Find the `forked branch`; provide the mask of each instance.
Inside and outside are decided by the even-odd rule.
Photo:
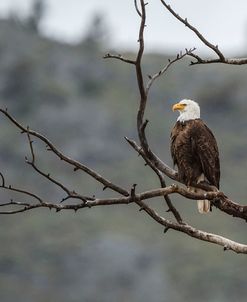
[[[187,18],[183,18],[169,5],[164,0],[160,0],[161,2],[165,7],[178,21],[182,23],[192,31],[194,32],[196,36],[200,39],[203,44],[210,49],[217,55],[217,59],[204,59],[202,58],[198,55],[194,53],[188,54],[192,57],[196,59],[196,61],[192,61],[190,65],[202,64],[217,63],[221,63],[233,65],[242,65],[247,64],[247,58],[226,58],[222,52],[219,48],[218,45],[215,45],[206,39],[202,33],[194,26],[189,22]]]
[[[72,159],[64,154],[47,138],[43,135],[24,126],[16,120],[13,116],[9,114],[7,109],[4,109],[0,108],[0,113],[4,114],[9,120],[9,121],[17,127],[21,132],[37,138],[45,144],[46,146],[47,151],[51,151],[52,152],[61,160],[65,161],[65,162],[73,167],[74,171],[80,170],[91,176],[93,178],[106,187],[122,195],[127,196],[129,195],[128,191],[121,187],[117,185],[116,185],[109,180],[102,176],[98,173],[92,169],[85,165],[73,159]]]

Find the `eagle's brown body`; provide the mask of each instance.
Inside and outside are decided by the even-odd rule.
[[[219,154],[217,144],[213,134],[210,129],[206,126],[202,120],[198,118],[182,122],[177,121],[171,133],[171,153],[174,164],[178,167],[179,179],[189,187],[192,183],[198,183],[203,175],[204,178],[209,184],[219,188],[220,172]]]

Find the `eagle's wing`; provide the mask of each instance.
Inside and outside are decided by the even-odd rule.
[[[195,128],[194,126],[195,132],[194,130],[191,139],[193,148],[200,160],[203,172],[210,184],[215,186],[219,189],[220,171],[219,153],[216,140],[213,134],[209,128],[199,119]]]

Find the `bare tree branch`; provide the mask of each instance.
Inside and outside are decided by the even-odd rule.
[[[150,86],[151,86],[153,81],[158,77],[155,75],[154,80],[150,79],[150,82],[145,89],[141,64],[142,64],[142,58],[144,50],[144,31],[146,19],[146,14],[144,0],[140,0],[142,10],[141,15],[142,17],[140,26],[139,37],[139,49],[136,61],[136,74],[139,90],[140,96],[140,100],[139,107],[137,115],[137,124],[138,134],[142,150],[145,154],[145,157],[149,159],[154,165],[157,168],[162,172],[166,171],[167,175],[168,173],[171,178],[174,178],[176,174],[166,165],[153,153],[149,147],[145,133],[145,129],[149,120],[143,120],[146,107],[147,98]],[[171,64],[166,68],[165,66],[163,73],[172,65]],[[173,63],[180,59],[178,57]]]
[[[123,62],[131,64],[135,64],[135,61],[128,59],[124,57],[120,54],[116,55],[108,53],[109,54],[104,55],[103,57],[104,59],[108,59],[111,58],[123,61]]]
[[[0,189],[4,189],[6,190],[15,192],[20,193],[26,195],[35,199],[40,203],[42,203],[42,198],[35,194],[26,190],[20,189],[15,188],[10,185],[8,186],[7,187],[6,182],[2,173],[0,173],[2,181],[2,184],[0,185]],[[0,205],[2,206],[7,205],[7,203],[3,204]]]
[[[97,206],[106,205],[128,204],[133,203],[136,199],[141,200],[145,200],[152,199],[158,197],[167,196],[171,194],[178,194],[185,197],[195,200],[205,198],[205,194],[192,193],[187,188],[183,188],[177,185],[173,185],[164,188],[160,188],[143,192],[141,193],[136,193],[135,190],[136,185],[133,185],[131,189],[131,194],[127,197],[104,198],[104,199],[97,198],[88,200],[85,202],[80,202],[76,204],[65,204],[48,202],[37,196],[27,191],[9,186],[0,186],[0,188],[20,193],[25,195],[28,197],[32,197],[36,198],[40,202],[35,204],[27,202],[15,202],[13,201],[0,204],[3,206],[13,205],[24,206],[26,208],[21,211],[26,211],[34,209],[34,208],[47,207],[51,209],[53,208],[57,210],[77,210],[83,208],[89,208]],[[215,198],[219,198],[223,194],[220,192],[208,192],[206,197],[210,200],[214,200]],[[6,214],[16,213],[14,210],[9,212],[1,212],[0,214]]]
[[[0,112],[4,114],[15,126],[21,130],[21,133],[25,133],[35,137],[42,141],[44,143],[45,143],[48,151],[52,151],[58,158],[73,166],[75,171],[80,170],[84,171],[86,173],[101,183],[106,187],[111,189],[116,192],[120,193],[122,195],[127,196],[129,195],[128,191],[114,184],[93,170],[79,162],[70,158],[65,155],[60,151],[44,136],[39,133],[29,129],[25,127],[15,120],[8,112],[8,111],[0,108]]]
[[[192,54],[189,55],[197,60],[198,61],[191,61],[190,65],[204,64],[219,63],[227,64],[232,65],[243,65],[247,64],[247,58],[225,58],[224,60],[218,59],[203,59],[197,55],[196,55],[192,53]]]
[[[145,110],[146,100],[147,97],[145,92],[143,76],[141,63],[144,50],[144,32],[146,19],[146,15],[145,4],[143,0],[140,0],[141,8],[141,20],[139,32],[139,38],[138,40],[139,44],[139,48],[136,59],[135,65],[136,69],[136,73],[141,99],[139,110],[138,112],[137,123],[141,123],[138,127],[138,129],[141,127],[144,113]]]
[[[140,209],[144,210],[156,221],[165,227],[165,231],[172,229],[185,233],[191,237],[223,246],[225,250],[231,250],[237,253],[247,253],[247,246],[242,244],[237,243],[221,236],[201,231],[196,229],[185,223],[176,223],[166,219],[158,214],[142,201],[160,196],[167,196],[170,194],[177,193],[190,198],[196,199],[205,197],[204,195],[198,194],[193,194],[187,189],[174,185],[164,188],[148,191],[138,194],[135,191],[135,185],[133,185],[130,196],[128,197],[101,199],[97,199],[81,203],[64,205],[51,203],[43,201],[35,204],[30,204],[26,202],[17,202],[13,201],[2,204],[0,206],[19,206],[22,208],[6,211],[0,211],[0,214],[14,214],[28,211],[39,208],[44,208],[55,209],[57,213],[63,210],[72,210],[76,211],[83,208],[90,208],[96,206],[108,205],[127,204],[135,202],[140,206]],[[210,192],[206,194],[208,199],[213,200],[222,193]],[[11,188],[15,191],[30,195],[30,193],[19,189]]]
[[[226,58],[222,52],[219,49],[218,45],[215,45],[208,41],[196,27],[192,25],[191,24],[187,19],[188,18],[183,18],[171,8],[171,6],[167,4],[165,0],[160,0],[161,2],[166,8],[173,16],[187,27],[196,34],[196,35],[203,43],[205,45],[209,48],[215,52],[218,58],[216,59],[203,59],[199,56],[193,53],[188,54],[190,55],[190,56],[196,59],[196,61],[192,61],[190,65],[202,64],[217,63],[221,63],[233,65],[242,65],[247,64],[247,58]]]
[[[36,163],[34,150],[33,146],[33,142],[31,139],[31,137],[29,131],[29,127],[27,127],[27,135],[29,143],[32,158],[30,162],[26,157],[26,162],[30,165],[31,165],[34,170],[39,174],[62,189],[66,194],[67,192],[67,197],[62,200],[62,202],[70,198],[76,198],[81,200],[82,201],[87,202],[87,200],[94,200],[94,198],[86,196],[81,195],[77,193],[73,190],[73,191],[70,190],[64,185],[60,182],[51,177],[50,173],[45,173],[40,169],[37,167]]]
[[[197,48],[193,48],[191,49],[187,50],[186,48],[185,53],[180,52],[173,60],[169,60],[169,63],[163,67],[160,71],[155,74],[151,76],[149,76],[149,81],[146,86],[146,95],[148,95],[150,89],[154,81],[159,77],[165,73],[172,64],[182,59],[186,56],[188,55],[192,55],[193,51]]]
[[[141,18],[142,16],[142,15],[138,7],[137,0],[134,0],[135,8],[137,12],[137,13]]]
[[[197,29],[188,22],[187,18],[185,18],[185,19],[181,17],[172,9],[170,5],[169,5],[163,0],[161,0],[162,3],[173,16],[196,34],[199,39],[208,47],[214,51],[223,62],[225,59],[225,58],[222,52],[219,50],[218,45],[214,45],[207,40]]]
[[[231,250],[237,253],[247,254],[247,245],[241,244],[221,236],[203,231],[202,231],[191,226],[187,224],[181,224],[172,222],[159,215],[157,212],[145,204],[143,201],[136,199],[135,201],[140,207],[143,210],[153,219],[160,224],[165,227],[164,233],[165,232],[166,232],[170,229],[185,233],[191,237],[204,241],[222,246],[223,246],[224,250],[224,251],[229,250]]]

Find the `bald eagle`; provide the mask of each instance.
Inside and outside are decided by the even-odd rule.
[[[174,165],[177,165],[178,171],[179,179],[193,191],[202,193],[201,189],[191,188],[191,184],[196,183],[205,182],[219,189],[220,173],[219,153],[216,140],[212,132],[200,118],[200,106],[194,101],[185,99],[172,106],[173,111],[178,110],[180,114],[171,133],[171,153]],[[206,213],[210,211],[210,201],[206,200],[199,200],[197,203],[199,213]]]

